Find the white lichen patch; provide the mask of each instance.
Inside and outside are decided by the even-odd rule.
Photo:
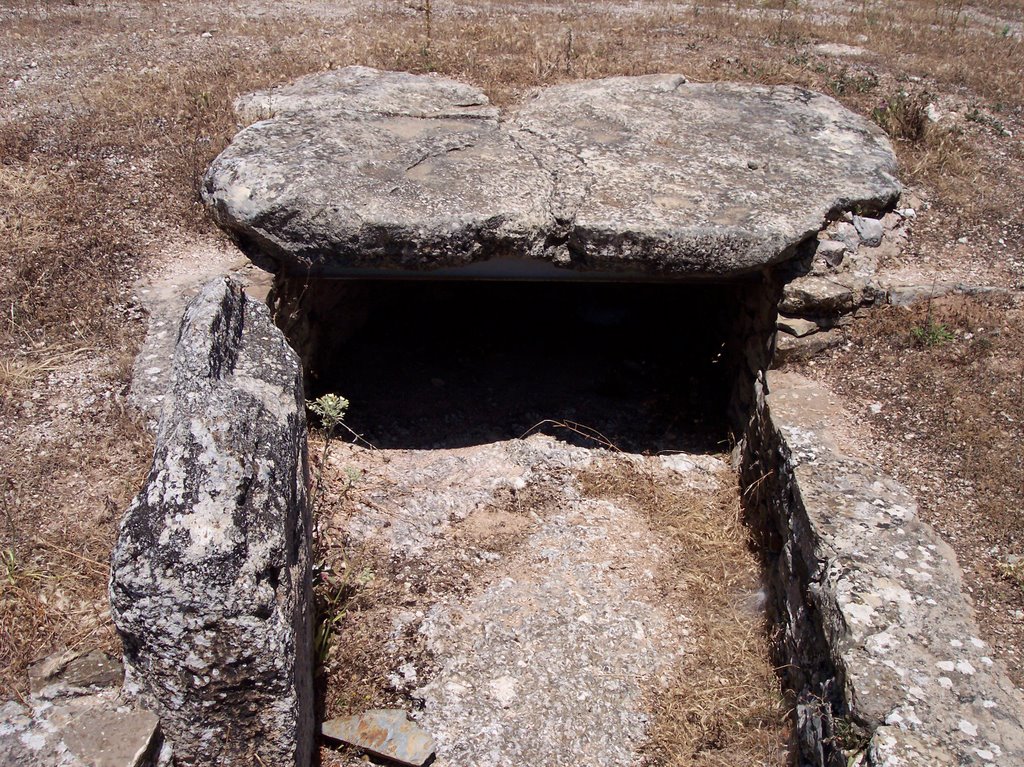
[[[852,623],[864,625],[871,625],[872,619],[875,614],[875,610],[870,606],[862,603],[850,602],[844,606],[844,611],[847,617]]]
[[[962,732],[971,737],[977,737],[978,733],[977,725],[965,719],[961,719],[958,723],[958,729]]]

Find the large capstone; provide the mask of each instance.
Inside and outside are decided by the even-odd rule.
[[[218,221],[259,265],[292,278],[392,274],[397,270],[446,275],[551,278],[598,274],[614,279],[634,277],[681,278],[738,276],[793,257],[795,250],[845,210],[871,215],[891,206],[900,193],[892,147],[880,129],[825,96],[799,88],[689,83],[680,75],[611,78],[539,89],[506,116],[500,116],[480,90],[444,78],[351,67],[306,77],[275,91],[249,95],[239,103],[242,117],[259,120],[238,134],[209,170],[202,193]]]
[[[247,298],[237,284],[220,278],[207,286],[186,308],[174,357],[172,387],[163,408],[153,464],[147,482],[124,516],[113,557],[110,593],[114,620],[125,646],[125,688],[158,713],[179,765],[308,765],[312,749],[313,713],[311,656],[310,515],[307,497],[306,435],[301,372],[297,358],[273,323],[265,306]]]

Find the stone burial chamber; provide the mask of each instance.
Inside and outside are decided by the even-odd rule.
[[[960,657],[942,655],[938,670],[968,662],[981,700],[913,708],[914,695],[950,694],[945,681],[922,682],[939,654],[916,653],[913,632],[947,606],[965,637],[975,629],[953,570],[917,601],[911,580],[869,560],[898,549],[904,527],[913,535],[914,557],[948,559],[897,487],[851,461],[824,459],[813,429],[766,395],[782,286],[812,258],[829,225],[852,213],[867,221],[892,209],[901,194],[892,147],[880,129],[825,96],[794,87],[690,83],[678,75],[615,78],[545,87],[502,114],[479,89],[444,78],[351,67],[317,74],[236,102],[245,126],[208,170],[202,194],[213,216],[255,264],[272,273],[271,314],[228,281],[213,282],[191,303],[184,316],[150,478],[124,519],[112,569],[113,617],[125,644],[127,689],[155,712],[180,764],[309,764],[312,751],[310,557],[303,393],[336,390],[395,419],[384,446],[430,448],[435,423],[407,430],[421,411],[457,401],[527,414],[548,375],[558,392],[583,378],[650,395],[668,389],[667,408],[688,407],[736,443],[744,496],[761,539],[781,672],[799,704],[794,730],[800,765],[1020,764],[1020,730],[1015,699],[975,644]],[[460,335],[474,347],[516,348],[520,356],[490,380],[449,374],[463,354]],[[448,434],[446,446],[517,435],[523,423],[484,423],[479,434]],[[888,539],[873,555],[857,544],[877,527]],[[885,611],[877,601],[898,592],[901,609]],[[448,400],[430,401],[429,388],[457,390]],[[636,411],[627,420],[659,419],[658,411]],[[378,377],[353,377],[353,368],[373,368]],[[517,377],[531,353],[542,361]],[[402,379],[428,381],[419,390]]]
[[[386,302],[407,306],[416,301],[413,284],[399,301],[384,280],[423,281],[420,290],[439,299],[402,320],[411,334],[443,308],[438,303],[465,298],[463,327],[487,320],[473,300],[485,287],[441,293],[436,282],[498,281],[522,285],[519,303],[496,296],[490,305],[506,304],[524,323],[537,307],[551,307],[538,284],[601,283],[623,286],[617,291],[564,290],[565,301],[581,303],[584,316],[595,301],[609,301],[635,316],[652,302],[641,290],[628,288],[645,282],[670,285],[657,300],[676,310],[652,317],[650,332],[708,341],[692,357],[702,367],[717,358],[715,392],[727,391],[723,405],[737,434],[751,400],[753,378],[767,366],[774,337],[775,311],[784,265],[813,252],[825,223],[846,212],[878,215],[893,205],[900,193],[892,150],[882,131],[825,96],[796,88],[690,83],[678,75],[615,78],[556,86],[537,91],[503,115],[473,86],[439,78],[353,67],[306,77],[276,90],[244,96],[237,110],[249,124],[208,170],[202,194],[214,217],[255,263],[274,274],[272,305],[279,325],[304,362],[309,392],[332,388],[344,347]],[[580,334],[556,313],[548,333]]]

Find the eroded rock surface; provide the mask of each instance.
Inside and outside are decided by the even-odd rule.
[[[242,130],[209,169],[203,194],[215,217],[253,259],[269,270],[294,275],[330,276],[378,270],[439,270],[489,262],[494,269],[554,277],[593,271],[662,276],[735,275],[788,258],[831,218],[846,210],[877,214],[899,197],[893,152],[882,131],[827,97],[800,88],[688,83],[679,75],[614,78],[561,85],[538,91],[501,119],[480,90],[439,77],[384,72],[352,67],[303,78],[283,88],[242,99],[239,112],[248,117],[268,117]]]
[[[220,278],[208,284],[186,309],[175,351],[172,388],[165,401],[150,478],[123,518],[112,564],[111,595],[113,618],[124,642],[127,690],[158,713],[179,765],[252,765],[256,760],[275,765],[308,765],[313,735],[309,556],[310,522],[306,491],[306,429],[299,364],[263,305],[247,298],[237,284]]]

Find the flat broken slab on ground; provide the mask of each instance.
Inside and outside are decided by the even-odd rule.
[[[509,115],[500,115],[477,88],[440,77],[350,67],[306,77],[284,87],[242,98],[237,107],[244,120],[262,119],[240,132],[208,171],[202,194],[217,220],[255,261],[272,272],[329,277],[373,272],[458,270],[484,262],[503,273],[553,277],[592,272],[672,277],[737,275],[791,257],[796,246],[814,236],[828,218],[847,210],[874,213],[891,205],[900,193],[893,150],[881,129],[827,97],[801,88],[689,83],[680,74],[609,78],[555,86],[536,91]]]

